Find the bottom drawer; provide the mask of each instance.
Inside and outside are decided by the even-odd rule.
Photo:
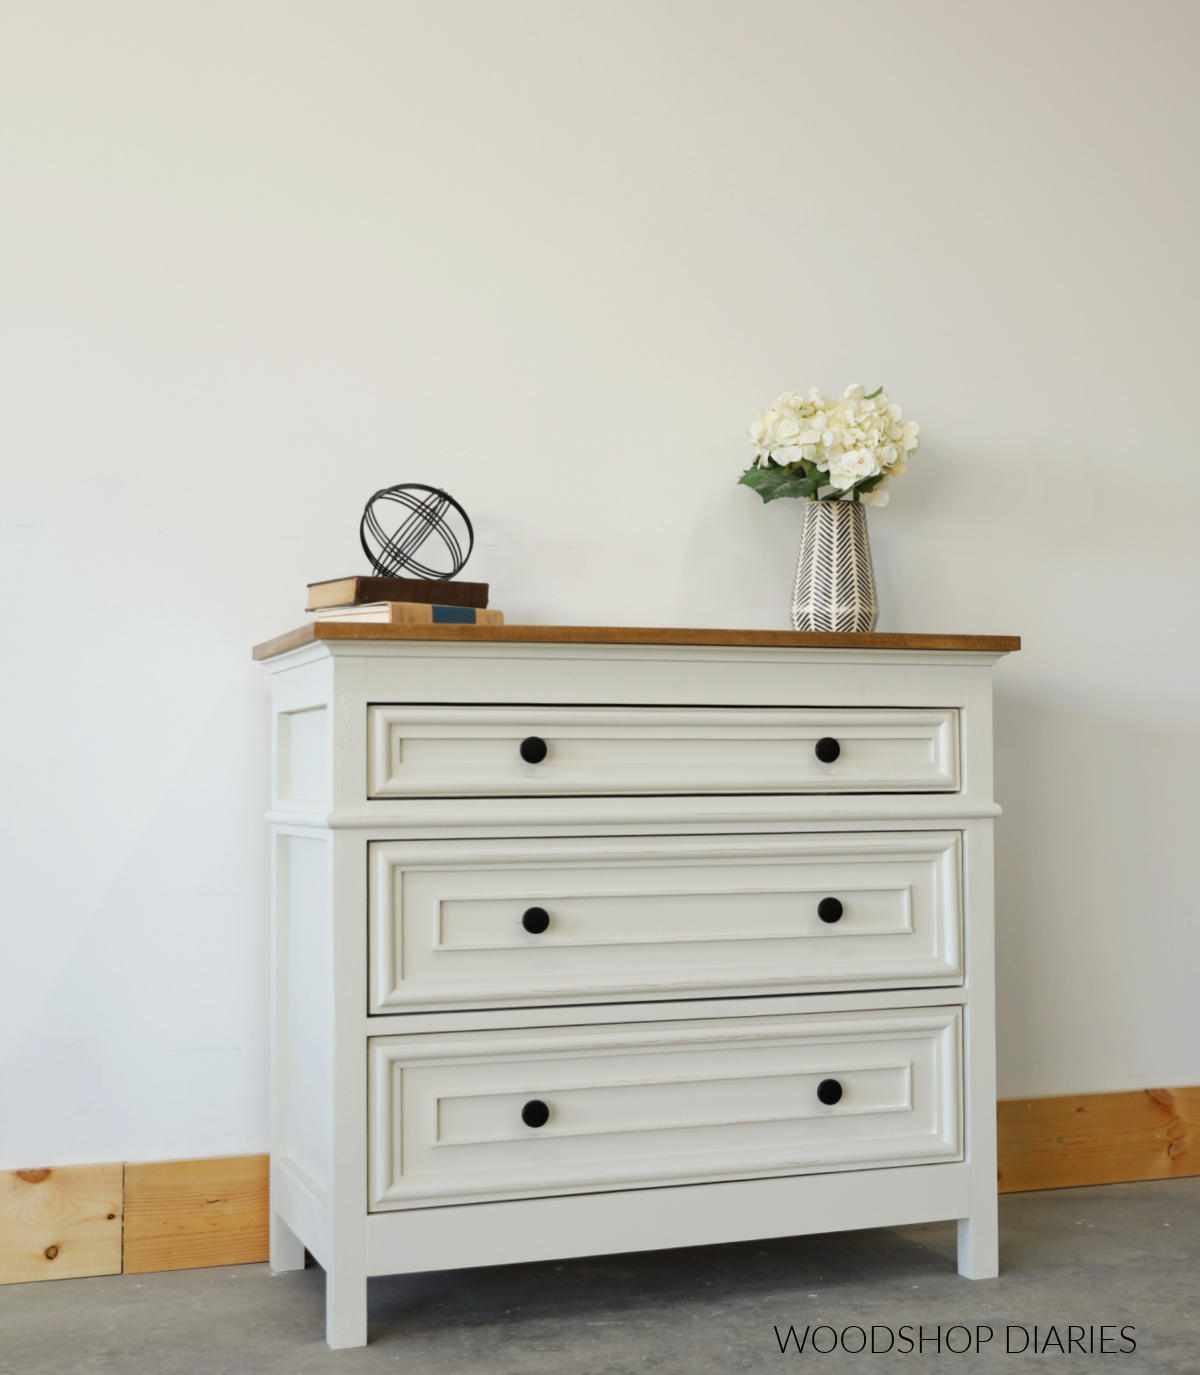
[[[961,1159],[960,1009],[951,1008],[856,1013],[748,1016],[707,1020],[377,1037],[371,1040],[371,1210],[379,1210]]]

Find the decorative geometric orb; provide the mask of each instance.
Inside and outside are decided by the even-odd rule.
[[[367,503],[360,526],[361,545],[375,570],[383,577],[405,576],[433,580],[450,580],[463,568],[473,550],[473,527],[464,509],[443,490],[418,483],[399,484],[376,492]],[[422,558],[416,557],[430,541],[433,550]]]

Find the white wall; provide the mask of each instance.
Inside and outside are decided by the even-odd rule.
[[[886,629],[1022,633],[1026,649],[999,669],[1001,1093],[1008,1097],[1200,1082],[1196,825],[1200,773],[1196,395],[1200,8],[1191,3],[658,0],[516,1],[13,1],[0,20],[2,581],[4,610],[0,1165],[238,1153],[266,1147],[266,674],[249,660],[250,645],[300,623],[305,582],[358,570],[356,518],[371,490],[405,478],[445,484],[475,516],[483,542],[469,568],[512,620],[782,627],[801,510],[736,487],[749,419],[783,388],[883,382],[923,427],[924,447],[887,510],[871,514]]]

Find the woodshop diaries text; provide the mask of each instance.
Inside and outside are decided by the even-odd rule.
[[[955,1354],[978,1353],[997,1338],[993,1328],[985,1325],[969,1326],[961,1324],[933,1327],[902,1325],[896,1329],[876,1323],[868,1329],[853,1324],[839,1331],[831,1325],[805,1325],[801,1330],[791,1325],[783,1333],[778,1326],[773,1327],[780,1354],[829,1354],[838,1350],[848,1353],[898,1354]],[[1047,1326],[1006,1325],[1003,1350],[1008,1354],[1051,1354],[1129,1354],[1135,1351],[1134,1326],[1055,1324]]]

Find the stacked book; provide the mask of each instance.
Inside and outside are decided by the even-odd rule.
[[[354,576],[310,584],[307,610],[323,621],[417,625],[432,624],[504,625],[502,612],[487,609],[489,584],[451,581],[430,581],[418,579]]]

